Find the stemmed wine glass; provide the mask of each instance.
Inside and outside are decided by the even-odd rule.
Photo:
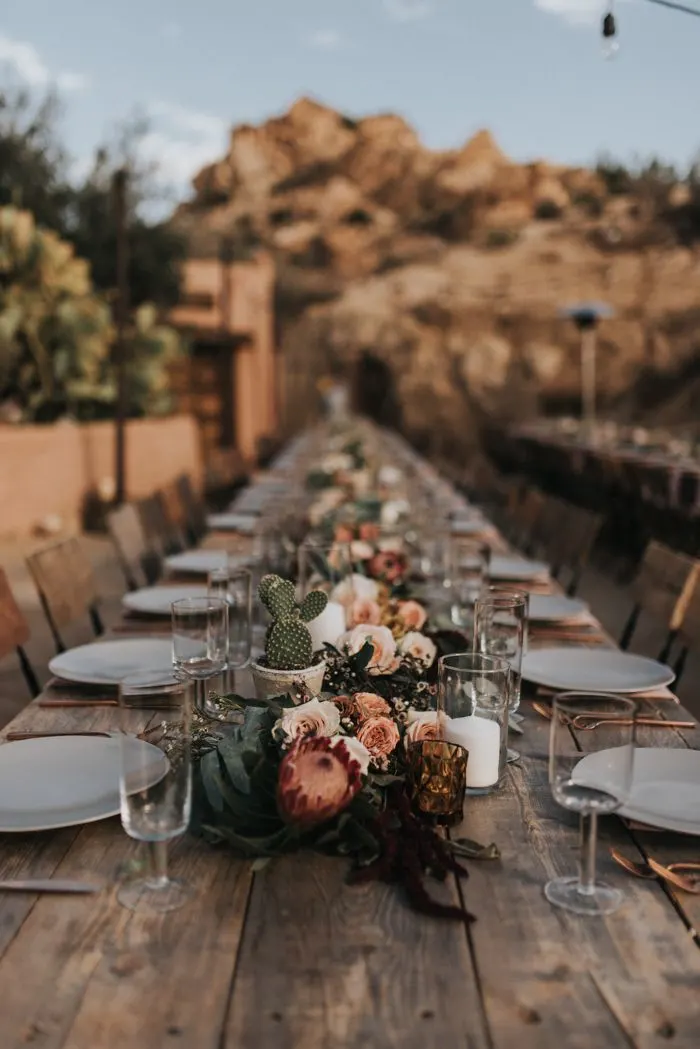
[[[180,908],[190,897],[193,891],[184,881],[169,877],[167,862],[168,842],[186,832],[191,812],[192,780],[190,744],[194,682],[167,669],[129,675],[121,681],[119,691],[119,708],[122,730],[121,743],[120,801],[122,826],[130,838],[148,843],[152,869],[146,877],[127,882],[118,893],[119,903],[132,910],[161,913]],[[134,716],[145,708],[158,708],[158,731],[148,733],[148,745],[134,738],[133,730],[143,718]]]
[[[229,655],[229,607],[227,599],[209,596],[179,599],[171,604],[172,630],[172,658],[174,666],[180,674],[193,679],[195,687],[195,706],[200,713],[209,717],[207,680],[224,675],[228,667]],[[221,682],[215,691],[222,691]]]
[[[614,912],[621,904],[624,895],[618,889],[595,880],[595,864],[598,814],[615,813],[629,796],[632,780],[635,733],[636,703],[630,698],[610,694],[566,693],[553,698],[550,731],[549,779],[554,800],[567,810],[580,813],[581,845],[579,876],[554,878],[545,885],[545,895],[552,904],[581,915],[602,915]],[[583,714],[603,722],[593,730],[577,732],[573,719]],[[581,745],[585,741],[585,756]]]

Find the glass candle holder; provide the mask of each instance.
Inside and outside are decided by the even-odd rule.
[[[506,765],[507,727],[511,669],[507,661],[474,653],[446,655],[439,660],[438,707],[438,731],[442,740],[463,746],[469,753],[466,784],[466,793],[485,794],[496,790]]]
[[[424,740],[411,745],[408,754],[409,776],[409,788],[414,809],[420,815],[440,825],[454,825],[462,821],[466,781],[468,754],[462,746],[442,740]]]

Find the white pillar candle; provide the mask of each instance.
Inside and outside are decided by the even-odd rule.
[[[497,783],[499,776],[501,733],[498,723],[488,718],[471,715],[455,719],[445,718],[444,735],[446,741],[460,745],[468,751],[466,787],[479,788],[492,786]]]
[[[325,643],[334,645],[346,629],[346,612],[344,606],[337,602],[329,601],[322,613],[307,624],[311,635],[314,651],[322,650]]]

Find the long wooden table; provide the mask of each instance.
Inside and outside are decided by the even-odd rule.
[[[116,818],[54,833],[4,836],[0,843],[0,877],[48,876],[104,878],[105,890],[92,898],[0,894],[0,1048],[58,1049],[416,1049],[696,1049],[700,1044],[700,941],[690,931],[700,927],[700,897],[674,893],[660,883],[635,880],[613,864],[606,851],[613,843],[638,860],[649,852],[663,861],[698,858],[698,838],[630,830],[615,816],[602,821],[598,873],[625,890],[625,906],[604,920],[580,918],[549,906],[542,891],[550,876],[576,871],[577,823],[552,800],[547,780],[547,723],[526,701],[520,764],[509,766],[502,788],[494,796],[467,798],[464,821],[457,834],[500,845],[501,861],[469,863],[470,880],[431,887],[432,891],[477,915],[473,926],[422,917],[409,910],[394,887],[379,884],[345,887],[346,862],[302,853],[257,866],[187,837],[172,847],[172,870],[194,884],[197,897],[183,910],[146,920],[122,908],[115,899],[115,884],[137,851]],[[46,709],[33,702],[7,730],[112,729],[116,724],[115,708]],[[642,739],[660,746],[699,747],[700,733],[647,729]],[[648,708],[677,716],[678,706],[655,701]],[[152,718],[134,713],[134,731],[144,729]]]

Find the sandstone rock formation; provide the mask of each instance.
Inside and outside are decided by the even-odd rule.
[[[629,190],[613,193],[598,172],[539,161],[520,165],[507,158],[487,130],[478,131],[461,149],[442,153],[428,150],[402,118],[388,114],[355,120],[309,99],[301,99],[283,116],[256,127],[235,127],[227,156],[195,177],[193,199],[179,208],[172,223],[189,238],[192,252],[213,253],[227,237],[240,252],[264,243],[277,257],[282,347],[290,423],[307,419],[316,377],[330,369],[349,375],[361,394],[367,367],[382,375],[392,412],[399,406],[404,426],[427,442],[455,449],[470,442],[485,419],[522,417],[543,410],[577,410],[580,386],[579,339],[571,324],[558,318],[558,308],[575,300],[602,299],[616,307],[616,317],[602,326],[600,344],[600,395],[610,411],[632,414],[645,404],[654,407],[648,378],[693,368],[696,356],[695,323],[700,312],[700,255],[693,246],[695,214],[692,195],[686,184],[669,186],[663,199]],[[647,393],[634,399],[640,376],[646,377]]]

